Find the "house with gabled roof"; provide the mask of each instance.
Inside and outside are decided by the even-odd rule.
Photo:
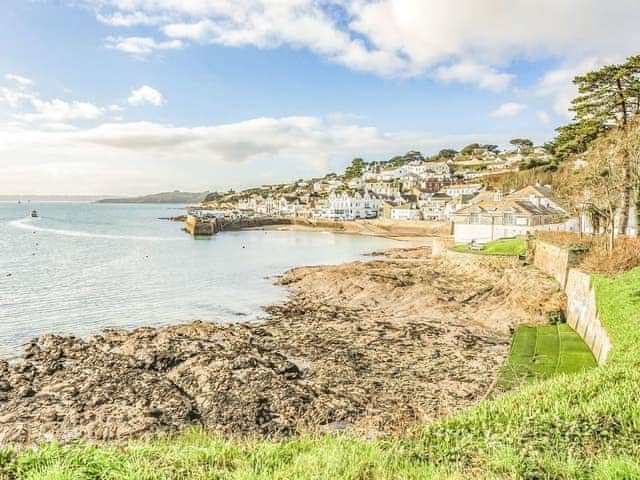
[[[454,239],[456,243],[465,243],[473,241],[481,243],[498,239],[525,235],[539,229],[547,230],[550,226],[562,224],[567,218],[567,213],[556,201],[551,190],[545,187],[529,186],[503,197],[500,191],[494,193],[492,198],[484,198],[453,213],[454,233]]]

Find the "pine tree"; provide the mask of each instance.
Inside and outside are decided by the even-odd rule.
[[[606,65],[599,70],[575,77],[574,82],[578,87],[578,96],[573,100],[571,109],[574,113],[573,123],[558,129],[559,134],[556,140],[558,154],[565,157],[585,152],[591,143],[605,132],[613,128],[627,129],[631,121],[640,111],[640,55],[626,59],[625,63],[617,65]],[[619,230],[623,233],[627,231],[630,208],[630,202],[633,191],[629,153],[622,152],[624,159],[623,164],[624,191],[621,203],[621,221]]]

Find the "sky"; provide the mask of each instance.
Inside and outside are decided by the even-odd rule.
[[[179,189],[185,191],[222,190],[289,181],[342,170],[355,157],[378,161],[414,149],[428,155],[474,142],[498,144],[506,148],[511,137],[528,137],[538,144],[553,138],[555,128],[571,120],[570,101],[575,94],[573,76],[640,52],[640,7],[635,0],[266,0],[3,0],[0,18],[0,194],[132,195]]]

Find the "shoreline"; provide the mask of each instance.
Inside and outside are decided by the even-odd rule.
[[[273,224],[244,228],[240,230],[281,231],[325,232],[334,234],[368,236],[389,239],[417,246],[430,246],[434,238],[447,236],[450,228],[447,222],[405,221],[397,221],[375,219],[371,220],[357,220],[349,222],[341,222],[319,221],[315,223],[300,221],[283,224]]]
[[[466,262],[430,259],[430,249],[424,246],[386,251],[387,258],[329,266],[293,268],[276,280],[291,291],[287,302],[265,308],[269,316],[259,321],[218,324],[195,322],[158,328],[148,327],[131,330],[106,330],[88,339],[46,334],[27,345],[21,362],[0,361],[0,445],[26,446],[53,440],[65,443],[81,439],[96,442],[171,433],[194,424],[232,436],[285,436],[307,432],[352,431],[374,436],[404,431],[467,407],[486,396],[507,353],[511,328],[515,323],[545,321],[544,313],[561,301],[555,284],[531,267],[511,268],[498,258]]]

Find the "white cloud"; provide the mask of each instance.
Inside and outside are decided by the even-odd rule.
[[[7,80],[17,82],[20,86],[24,87],[28,87],[32,85],[33,85],[33,81],[30,79],[19,75],[11,74],[5,74],[4,78]]]
[[[183,42],[179,40],[157,41],[155,39],[148,37],[108,37],[105,44],[107,48],[113,49],[134,55],[145,55],[153,52],[157,50],[163,50],[178,49],[183,47]]]
[[[536,116],[541,123],[547,125],[545,124],[549,124],[550,120],[548,113],[542,110],[538,110],[537,112],[536,110]]]
[[[514,102],[508,102],[502,104],[495,110],[490,113],[491,117],[502,118],[507,118],[516,116],[526,109],[526,105],[520,103]]]
[[[583,58],[633,54],[640,39],[640,11],[635,0],[604,2],[600,0],[539,0],[535,2],[494,0],[455,0],[444,2],[417,0],[224,0],[216,1],[194,0],[100,0],[99,17],[108,24],[122,26],[138,24],[153,25],[168,39],[159,41],[146,37],[111,38],[107,45],[137,55],[144,55],[159,49],[180,48],[187,42],[210,43],[231,46],[254,46],[260,48],[273,48],[283,45],[311,50],[326,59],[352,69],[387,76],[406,76],[427,75],[442,80],[476,84],[482,88],[499,91],[511,82],[513,76],[503,69],[515,59],[557,58],[568,64],[580,62]]]
[[[130,13],[116,12],[110,15],[103,15],[99,13],[96,15],[99,21],[111,26],[122,27],[129,27],[137,25],[151,25],[156,24],[162,21],[163,17],[154,16],[150,16],[138,11],[134,11]]]
[[[514,75],[498,72],[494,69],[490,67],[471,62],[465,62],[447,66],[439,67],[436,71],[436,77],[444,81],[449,82],[454,81],[465,84],[475,84],[480,88],[495,91],[501,91],[505,89],[514,78]]]
[[[87,193],[135,193],[178,187],[197,189],[250,185],[263,182],[262,173],[271,172],[271,180],[277,181],[323,174],[330,168],[341,169],[352,157],[383,158],[415,148],[429,153],[444,147],[459,148],[473,141],[485,143],[505,143],[510,136],[483,135],[477,134],[438,137],[425,132],[385,133],[373,127],[342,124],[316,117],[285,117],[281,118],[258,118],[231,124],[184,127],[145,122],[131,123],[109,123],[90,128],[69,130],[63,125],[46,129],[15,125],[0,128],[0,157],[13,159],[11,166],[25,168],[14,174],[4,172],[0,179],[0,190],[7,192],[17,191],[78,192],[78,185]],[[110,170],[101,173],[99,183],[91,176],[109,166]],[[41,171],[50,171],[56,165],[51,175],[44,179]]]
[[[23,102],[28,101],[34,98],[34,95],[18,90],[11,89],[6,87],[0,87],[0,105],[2,104],[7,105],[12,108],[16,108]]]
[[[49,101],[45,101],[37,98],[32,98],[31,101],[36,113],[25,113],[16,115],[17,118],[27,121],[38,121],[50,123],[63,123],[72,120],[91,120],[99,118],[103,113],[103,109],[91,103],[75,101],[69,102],[57,98]]]
[[[614,60],[610,58],[605,59],[592,57],[573,64],[566,65],[548,72],[541,79],[537,87],[537,95],[551,97],[554,112],[558,115],[567,119],[572,117],[572,111],[570,113],[571,101],[577,94],[577,87],[572,83],[575,76],[595,69],[610,61]]]
[[[155,106],[160,106],[167,102],[166,101],[163,95],[157,90],[147,85],[143,85],[141,88],[132,90],[128,101],[131,105],[138,106],[148,103]]]

